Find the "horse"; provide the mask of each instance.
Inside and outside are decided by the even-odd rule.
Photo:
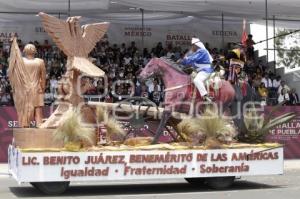
[[[182,71],[180,67],[174,62],[163,57],[161,58],[152,58],[148,63],[142,70],[139,75],[139,80],[144,80],[152,76],[156,75],[161,77],[165,88],[165,99],[164,103],[165,108],[168,107],[173,107],[173,110],[184,112],[187,111],[181,108],[184,107],[180,104],[187,104],[187,102],[192,102],[193,93],[195,98],[195,103],[203,101],[197,89],[196,90],[196,94],[192,92],[194,92],[194,84],[192,83],[192,79],[189,75]],[[214,103],[225,104],[230,104],[235,97],[235,91],[231,83],[227,81],[222,79],[220,85],[222,86],[215,92],[211,85],[209,92],[214,98]]]
[[[162,57],[163,58],[152,58],[141,71],[138,77],[141,81],[156,75],[161,77],[165,88],[165,94],[164,107],[167,111],[163,117],[160,125],[157,130],[155,140],[160,136],[160,132],[164,127],[164,122],[166,123],[171,116],[170,111],[175,111],[189,113],[195,113],[195,111],[192,107],[196,104],[203,101],[198,91],[192,82],[191,76],[182,71],[179,65],[172,61],[166,58]],[[224,107],[229,106],[231,102],[235,99],[235,91],[231,83],[227,81],[222,79],[221,81],[221,85],[217,92],[215,92],[210,85],[209,90],[210,95],[213,95],[215,103]],[[172,126],[176,128],[173,123]]]

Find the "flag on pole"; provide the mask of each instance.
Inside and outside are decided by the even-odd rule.
[[[243,19],[243,30],[242,35],[241,42],[244,47],[246,47],[246,43],[248,36],[247,37],[246,26],[246,19]]]

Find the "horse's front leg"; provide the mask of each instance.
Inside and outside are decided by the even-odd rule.
[[[164,110],[164,113],[163,111],[161,121],[155,133],[155,136],[152,142],[152,144],[157,144],[158,139],[159,139],[162,134],[163,130],[165,127],[167,123],[167,122],[171,115],[171,111],[167,110]]]

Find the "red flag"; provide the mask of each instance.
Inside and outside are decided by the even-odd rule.
[[[247,39],[248,38],[246,30],[246,21],[247,20],[243,19],[243,30],[242,35],[241,42],[245,48]]]

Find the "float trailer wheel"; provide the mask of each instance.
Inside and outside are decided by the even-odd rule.
[[[30,184],[37,189],[45,194],[50,195],[57,195],[61,194],[65,192],[69,186],[70,182],[66,182],[68,181],[64,182],[31,182]]]
[[[218,190],[226,189],[230,187],[231,187],[234,182],[235,178],[234,176],[231,176],[227,177],[214,177],[206,178],[205,182],[210,188]]]
[[[185,178],[186,181],[190,184],[194,186],[201,186],[205,184],[205,182],[206,178]]]

